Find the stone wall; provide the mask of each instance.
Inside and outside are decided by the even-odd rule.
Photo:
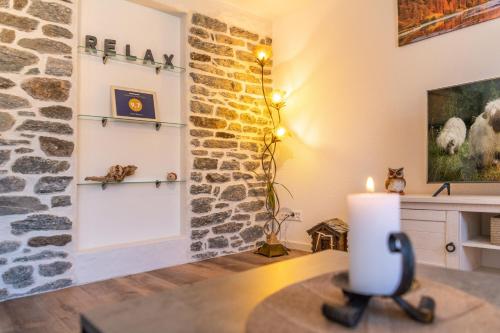
[[[264,205],[265,190],[260,160],[262,149],[262,138],[265,131],[271,129],[270,119],[264,111],[260,85],[260,70],[251,51],[260,43],[270,45],[271,39],[200,14],[193,14],[188,29],[188,51],[189,61],[188,70],[190,110],[189,114],[190,158],[191,168],[189,186],[190,198],[191,254],[193,259],[202,259],[249,250],[259,245],[264,240],[263,225],[268,217]],[[271,83],[271,67],[265,69],[265,84],[269,91]]]
[[[0,0],[0,300],[65,287],[72,284],[72,252],[73,186],[74,116],[73,112],[74,88],[73,60],[75,49],[75,22],[76,0]]]

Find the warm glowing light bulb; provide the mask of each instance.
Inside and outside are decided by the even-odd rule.
[[[274,91],[272,95],[272,101],[274,104],[278,104],[282,103],[284,98],[283,94],[279,91]]]
[[[286,129],[283,127],[279,127],[276,131],[276,137],[281,138],[283,138],[286,134]]]
[[[368,177],[366,184],[366,188],[367,192],[371,193],[375,192],[375,188],[374,179],[372,177]]]
[[[258,52],[257,57],[260,61],[262,61],[266,59],[267,59],[267,53],[264,51],[262,50]]]

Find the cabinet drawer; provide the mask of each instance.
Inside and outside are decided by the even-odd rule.
[[[428,210],[405,209],[401,209],[401,219],[408,220],[412,220],[433,221],[446,221],[446,211]]]
[[[401,227],[403,231],[414,231],[429,232],[440,233],[444,234],[446,229],[445,222],[435,221],[408,220],[401,220]]]

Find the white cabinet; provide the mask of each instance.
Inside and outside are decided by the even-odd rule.
[[[408,195],[401,197],[401,221],[402,229],[411,239],[416,256],[417,262],[449,268],[465,270],[475,270],[485,268],[500,268],[500,246],[489,245],[487,227],[489,218],[496,214],[500,214],[500,196],[444,196],[433,198],[429,195]]]
[[[447,214],[453,215],[453,212],[434,210],[410,209],[401,209],[402,229],[410,238],[412,242],[417,261],[423,263],[451,268],[458,268],[458,264],[451,258],[457,254],[454,252],[447,252],[446,245],[450,243],[456,244],[458,240],[458,234],[453,234],[453,230],[447,231]],[[450,244],[449,250],[453,249]]]

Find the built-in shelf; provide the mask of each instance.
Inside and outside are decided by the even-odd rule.
[[[477,248],[493,250],[500,250],[500,245],[495,245],[491,243],[489,237],[487,236],[480,236],[466,241],[461,244],[465,247]]]
[[[107,126],[108,122],[124,122],[141,124],[153,126],[157,131],[163,126],[181,128],[186,126],[186,124],[182,123],[169,122],[163,121],[149,121],[138,119],[129,119],[110,117],[108,116],[90,115],[81,114],[77,116],[79,119],[96,121],[100,121],[103,127]]]
[[[500,276],[500,268],[488,267],[482,266],[474,270],[476,272],[487,273],[492,274],[496,274]]]
[[[109,61],[116,61],[124,63],[142,66],[148,67],[154,69],[157,74],[163,71],[171,72],[176,73],[183,73],[186,69],[182,67],[171,65],[165,65],[165,63],[155,62],[154,64],[149,61],[145,61],[141,58],[137,58],[131,59],[126,55],[117,53],[113,55],[107,55],[103,50],[95,49],[88,49],[84,46],[79,46],[79,53],[85,55],[95,57],[102,59],[103,63],[105,64]]]
[[[81,182],[76,185],[81,186],[100,186],[103,190],[107,188],[107,186],[112,185],[112,186],[117,185],[123,185],[144,184],[153,184],[158,188],[163,184],[178,184],[187,182],[184,180],[166,181],[168,180],[159,181],[161,180],[129,180],[131,181],[113,182]]]

